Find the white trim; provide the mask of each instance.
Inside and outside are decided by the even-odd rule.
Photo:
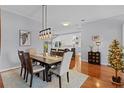
[[[88,62],[88,60],[84,59],[80,60],[83,61]]]
[[[109,66],[109,64],[103,63],[101,61],[101,65],[104,65]],[[88,62],[88,60],[84,59],[83,59],[80,61]]]
[[[101,61],[101,65],[107,65],[105,66],[109,65],[106,63],[102,63]]]
[[[21,67],[19,66],[15,66],[17,67],[14,67],[6,69],[0,71],[0,73],[11,70],[16,69]]]

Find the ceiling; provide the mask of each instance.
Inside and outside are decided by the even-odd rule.
[[[40,18],[41,14],[41,6],[39,5],[4,5],[0,6],[1,10],[2,9],[16,14],[30,18],[37,21],[40,20],[36,17],[39,16]]]
[[[124,14],[124,6],[95,6],[89,5],[91,6],[49,6],[48,8],[48,12],[49,14],[48,15],[52,17],[49,17],[48,21],[51,22],[53,21],[51,20],[56,20],[55,22],[57,23],[55,24],[63,22],[64,21],[69,21],[73,24],[76,23],[80,23],[82,19],[83,20],[86,20],[82,22],[86,23],[96,21],[104,19],[115,16],[122,15]]]
[[[124,4],[123,6],[115,5],[105,6],[85,5],[60,5],[62,6],[56,5],[49,5],[48,8],[48,25],[61,25],[61,23],[66,21],[66,22],[68,21],[69,22],[73,25],[81,23],[87,23],[96,21],[104,19],[111,17],[117,16],[119,15],[123,15],[124,13]],[[3,9],[7,11],[15,13],[32,19],[37,21],[41,22],[41,6],[39,5],[26,5],[28,6],[24,5],[20,6],[19,5],[17,6],[0,6]],[[82,22],[81,20],[86,20]]]

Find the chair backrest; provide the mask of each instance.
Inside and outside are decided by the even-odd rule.
[[[51,48],[50,55],[56,55],[56,49]]]
[[[59,52],[65,52],[65,49],[58,49]]]
[[[71,48],[71,50],[73,53],[72,57],[75,58],[75,48]]]
[[[26,68],[27,69],[29,73],[33,73],[32,61],[31,60],[30,55],[27,51],[27,53],[25,53],[25,56]]]
[[[65,51],[66,52],[70,51],[70,49],[66,48]]]
[[[56,49],[51,48],[51,51],[56,51]]]
[[[19,51],[18,49],[18,54],[21,64],[21,65],[26,67],[26,65],[24,57],[24,52],[23,51]]]
[[[37,54],[37,50],[34,48],[30,48],[29,51],[30,56],[32,54]]]
[[[70,70],[69,69],[69,68],[72,56],[73,52],[69,52],[71,51],[64,53],[63,60],[61,63],[60,71],[60,75],[62,75]]]
[[[57,54],[57,56],[59,56],[63,57],[65,50],[66,49],[58,49]]]

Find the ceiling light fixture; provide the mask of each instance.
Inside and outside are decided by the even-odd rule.
[[[39,33],[39,38],[43,40],[44,39],[50,39],[52,35],[51,28],[48,28],[47,25],[47,5],[42,5],[42,29]]]
[[[70,22],[63,22],[62,25],[67,27],[68,26],[70,25]]]

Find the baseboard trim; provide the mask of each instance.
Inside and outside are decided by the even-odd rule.
[[[15,69],[20,68],[20,66],[15,66],[17,67],[14,67],[6,69],[0,71],[0,73],[4,72]]]
[[[109,64],[101,63],[101,65],[109,66],[110,68],[110,65]],[[84,59],[80,60],[83,62],[84,60],[84,62],[88,62],[88,60]]]
[[[84,59],[83,59],[80,61],[88,62],[88,60]]]

